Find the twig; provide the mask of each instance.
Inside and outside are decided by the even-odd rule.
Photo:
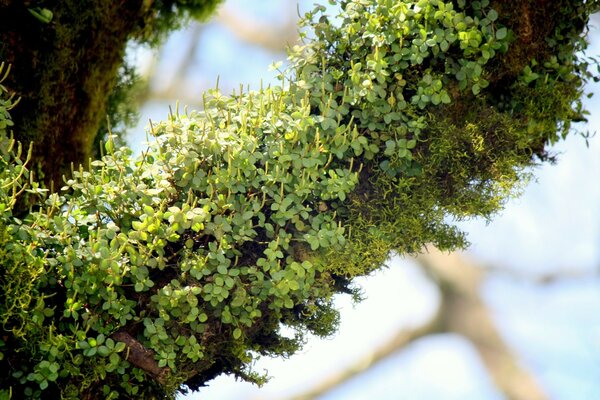
[[[135,366],[141,369],[155,378],[159,382],[163,384],[165,383],[170,371],[168,367],[159,367],[157,362],[154,357],[154,353],[146,348],[137,340],[128,333],[123,331],[112,334],[112,338],[117,341],[125,343],[126,347],[125,354],[125,359]]]

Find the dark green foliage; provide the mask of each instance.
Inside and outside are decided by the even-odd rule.
[[[597,4],[569,5],[553,14],[553,28],[537,39],[535,62],[518,47],[533,45],[514,36],[526,22],[514,23],[516,16],[483,2],[354,0],[342,2],[342,11],[335,25],[319,6],[303,21],[315,39],[289,50],[290,68],[280,73],[281,85],[227,97],[215,89],[206,95],[204,111],[176,114],[150,128],[156,140],[138,159],[109,139],[105,157],[75,171],[60,192],[45,195],[33,185],[27,188],[40,198],[39,207],[21,220],[11,215],[14,199],[27,182],[28,172],[10,150],[2,153],[3,170],[0,176],[0,252],[3,328],[0,368],[10,373],[0,377],[0,396],[22,398],[173,398],[181,384],[196,389],[223,372],[260,384],[264,378],[251,371],[252,361],[259,355],[289,356],[301,346],[307,333],[325,336],[334,332],[339,317],[331,302],[336,294],[359,296],[351,281],[382,267],[390,252],[414,253],[430,242],[442,249],[465,247],[466,239],[451,221],[476,216],[491,217],[510,196],[517,194],[532,165],[548,157],[544,147],[569,131],[571,122],[583,116],[578,102],[584,82],[591,77],[586,60],[574,53],[586,47],[580,30],[571,27],[573,13],[585,13],[584,21]]]
[[[158,0],[154,1],[144,1],[144,8],[147,8],[144,21],[139,30],[134,33],[136,39],[152,44],[157,44],[164,38],[167,33],[179,28],[191,18],[199,20],[204,20],[212,14],[221,0]]]

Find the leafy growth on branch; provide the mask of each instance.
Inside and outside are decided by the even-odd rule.
[[[447,250],[466,246],[464,235],[448,221],[476,216],[489,217],[519,190],[530,166],[547,156],[544,146],[570,131],[570,123],[584,117],[578,102],[583,84],[590,76],[587,61],[575,53],[586,46],[579,30],[555,20],[556,32],[539,44],[548,58],[522,61],[511,15],[492,8],[488,2],[345,0],[335,24],[320,5],[302,21],[315,38],[289,50],[290,67],[280,73],[281,85],[227,96],[214,89],[205,96],[204,111],[174,115],[150,128],[156,139],[140,158],[109,140],[104,157],[75,172],[60,192],[44,196],[33,186],[28,188],[40,196],[39,206],[21,221],[10,214],[14,196],[27,184],[26,168],[12,151],[3,152],[0,194],[0,281],[5,300],[0,305],[3,328],[0,365],[11,372],[0,379],[3,395],[13,392],[17,397],[114,398],[172,398],[182,384],[194,390],[223,372],[260,384],[265,379],[251,370],[252,361],[261,355],[289,356],[301,346],[307,332],[326,337],[335,331],[338,315],[331,302],[339,292],[359,296],[351,280],[383,267],[389,253],[415,254],[428,242]],[[591,13],[592,2],[560,11],[566,22],[577,12]],[[282,327],[291,328],[295,335],[284,335]]]

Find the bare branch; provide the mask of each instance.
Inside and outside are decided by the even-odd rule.
[[[157,362],[154,357],[154,353],[146,348],[137,340],[128,333],[124,331],[113,333],[112,338],[117,341],[125,343],[126,346],[125,359],[135,366],[143,370],[154,377],[158,381],[163,384],[166,383],[166,379],[170,371],[168,367],[159,367]]]
[[[486,274],[511,278],[517,281],[522,281],[538,285],[548,285],[558,282],[556,281],[575,280],[582,280],[597,279],[600,275],[600,265],[594,269],[589,269],[564,267],[555,270],[542,273],[531,272],[499,266],[491,265],[485,265],[484,270]]]
[[[544,400],[548,398],[533,376],[520,365],[518,358],[504,341],[495,325],[488,309],[478,293],[486,270],[468,262],[463,256],[456,253],[444,254],[432,249],[429,253],[418,257],[416,261],[423,267],[438,285],[442,296],[439,309],[433,318],[424,325],[413,329],[400,331],[397,335],[345,369],[326,378],[305,392],[289,398],[292,400],[304,400],[313,399],[325,394],[346,381],[362,373],[397,351],[405,348],[416,340],[436,333],[455,333],[461,335],[471,342],[480,355],[486,368],[498,388],[509,400]]]
[[[239,39],[247,43],[253,44],[275,52],[280,52],[285,51],[286,47],[298,41],[297,23],[295,11],[295,8],[291,8],[292,11],[284,18],[283,24],[276,25],[258,22],[241,15],[230,7],[222,7],[215,20],[228,29]]]
[[[494,323],[489,310],[480,295],[479,291],[485,270],[467,261],[464,257],[456,253],[443,254],[435,250],[425,255],[418,257],[417,261],[426,269],[437,283],[441,291],[443,308],[441,330],[447,332],[453,332],[461,335],[470,341],[478,351],[489,373],[497,386],[509,400],[543,400],[548,398],[533,376],[520,365],[518,358],[504,341]]]
[[[374,365],[383,360],[399,349],[403,349],[413,342],[423,337],[437,332],[441,314],[437,313],[431,321],[424,325],[414,329],[402,330],[386,342],[345,369],[329,376],[307,391],[298,395],[290,397],[290,400],[309,400],[317,398],[327,393],[346,381],[364,372],[369,369]]]

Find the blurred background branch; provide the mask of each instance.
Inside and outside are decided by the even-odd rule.
[[[430,321],[421,326],[411,329],[401,329],[389,341],[385,342],[354,363],[317,383],[306,391],[288,398],[288,400],[308,400],[318,398],[348,380],[353,378],[369,369],[377,363],[395,353],[404,349],[415,341],[429,335],[455,333],[464,337],[476,348],[490,375],[500,391],[510,400],[544,400],[548,398],[534,376],[521,365],[518,357],[504,341],[493,320],[492,314],[480,296],[481,284],[486,271],[459,253],[444,254],[434,249],[430,250],[417,258],[417,262],[427,273],[436,284],[441,294],[441,300],[437,311]]]
[[[299,39],[297,24],[298,20],[296,10],[296,1],[292,0],[286,0],[289,5],[287,8],[289,11],[281,16],[280,20],[267,23],[261,21],[243,14],[231,6],[226,5],[221,8],[217,16],[216,21],[228,29],[240,40],[246,43],[262,47],[267,50],[275,52],[281,52],[285,51],[287,47],[296,43]]]

